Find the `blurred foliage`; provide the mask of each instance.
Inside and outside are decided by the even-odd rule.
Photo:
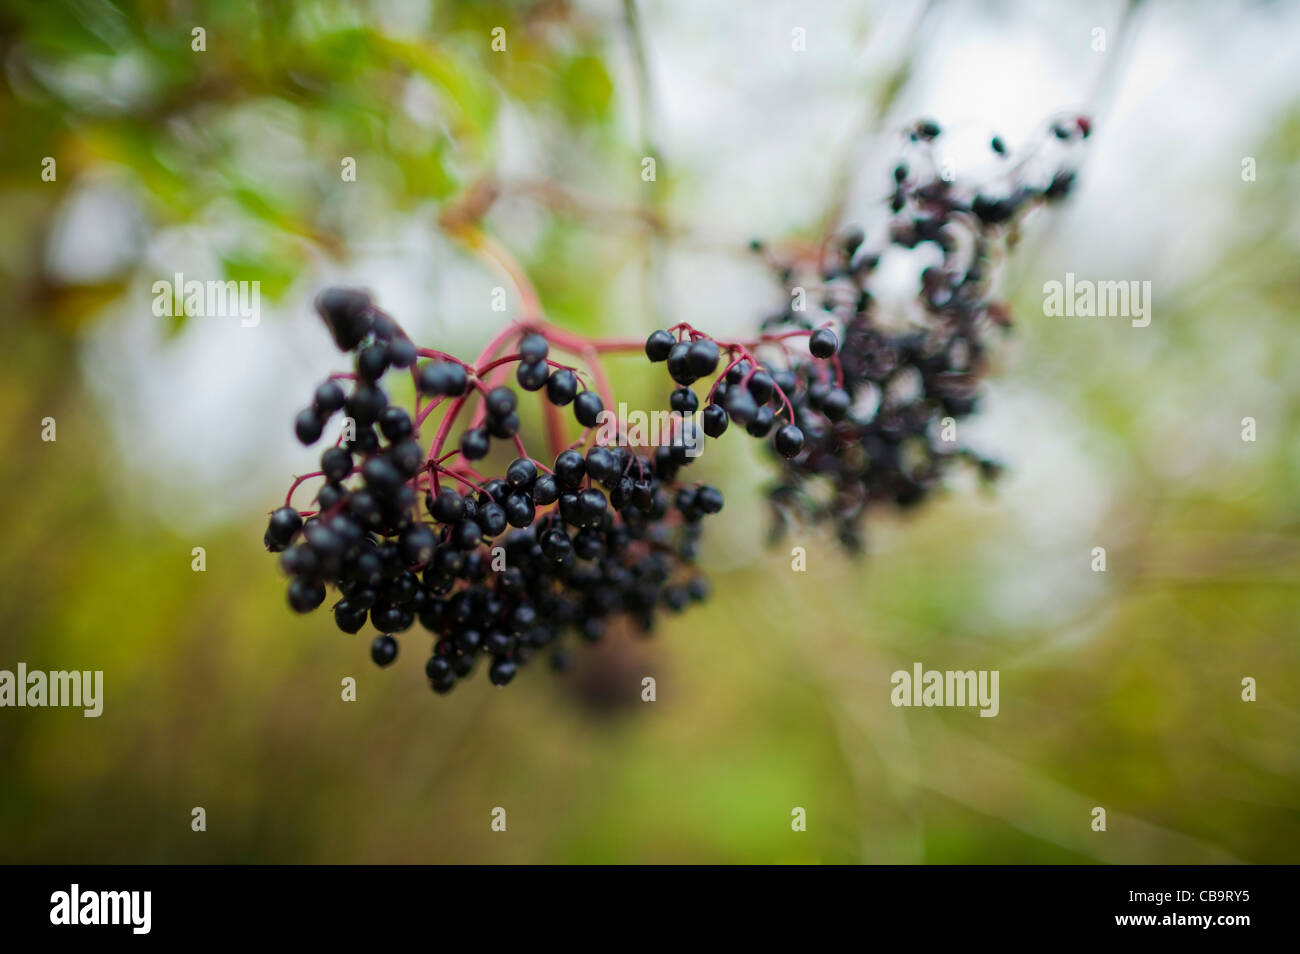
[[[0,266],[12,298],[0,335],[0,476],[7,491],[0,559],[0,667],[105,669],[105,715],[93,721],[76,710],[0,710],[0,861],[13,862],[916,862],[1294,862],[1300,845],[1300,717],[1292,689],[1300,683],[1300,508],[1300,404],[1296,213],[1300,118],[1278,123],[1266,160],[1286,175],[1232,200],[1251,231],[1219,243],[1199,276],[1159,303],[1159,319],[1121,346],[1096,324],[1040,322],[1031,266],[1017,265],[1024,324],[999,388],[1049,405],[1072,444],[1104,464],[1111,495],[1104,518],[1111,568],[1072,621],[1006,614],[1006,604],[1053,598],[1020,588],[1028,564],[1086,562],[1086,553],[1028,530],[1014,482],[989,499],[961,489],[914,519],[873,525],[870,558],[848,563],[829,540],[808,539],[812,572],[794,575],[780,552],[735,566],[761,539],[757,491],[727,478],[728,519],[712,542],[714,600],[647,642],[624,635],[587,654],[569,683],[530,670],[502,695],[478,678],[445,700],[431,698],[407,646],[399,667],[376,671],[358,638],[285,611],[281,581],[260,558],[261,516],[206,535],[208,572],[189,572],[190,538],[154,518],[123,482],[76,353],[87,326],[124,292],[147,252],[143,240],[114,274],[79,282],[51,272],[43,250],[69,191],[99,175],[129,186],[145,206],[145,235],[181,223],[221,224],[227,277],[258,276],[274,296],[321,256],[342,258],[375,225],[427,207],[429,223],[495,167],[503,109],[527,111],[546,149],[580,151],[584,170],[638,155],[618,137],[607,37],[614,26],[564,2],[386,4],[70,1],[0,4],[0,52],[8,69],[0,106],[0,190],[7,216]],[[582,226],[554,216],[540,226],[529,261],[553,318],[586,331],[619,323]],[[965,710],[898,711],[888,704],[889,673],[921,659],[950,668],[1000,668],[1002,715],[986,721]],[[367,168],[361,200],[341,203],[331,186],[343,155]],[[1190,473],[1172,468],[1179,450],[1208,431],[1225,447]],[[754,474],[760,466],[747,444],[731,442],[706,466]],[[1267,439],[1244,445],[1235,436],[1242,416],[1256,414]],[[635,701],[643,673],[657,673],[660,699],[651,709]],[[1260,702],[1239,702],[1241,676],[1259,678]],[[352,675],[360,687],[355,705],[339,702],[339,679]],[[58,443],[34,440],[44,416],[58,418]],[[1091,806],[1108,807],[1109,833],[1088,830]],[[489,831],[489,811],[508,807],[508,836]],[[505,26],[512,55],[493,56],[489,36]],[[57,182],[39,181],[42,157],[59,157]],[[808,833],[789,831],[794,805],[808,809]],[[189,831],[194,805],[207,808],[208,832]],[[207,53],[190,51],[193,26],[207,30]],[[908,75],[901,69],[878,98],[890,102]],[[1060,497],[1090,490],[1083,474]]]
[[[502,100],[598,144],[611,114],[612,84],[602,59],[602,24],[586,21],[564,2],[389,4],[390,24],[362,3],[267,3],[218,0],[181,4],[64,0],[0,5],[0,50],[7,65],[7,86],[0,107],[7,145],[0,160],[0,184],[8,203],[39,192],[26,223],[32,236],[45,237],[62,196],[93,172],[127,184],[146,209],[152,228],[184,222],[222,222],[231,245],[223,256],[227,278],[240,279],[254,261],[273,299],[318,255],[343,256],[365,224],[446,199],[493,170],[497,114]],[[142,245],[98,295],[87,296],[44,272],[35,241],[20,260],[8,259],[3,273],[29,303],[69,312],[74,325],[119,291],[145,250]],[[344,156],[356,160],[363,202],[342,203],[335,188]],[[57,180],[43,183],[35,174],[45,157],[57,157]],[[492,30],[504,30],[510,55],[492,51]]]

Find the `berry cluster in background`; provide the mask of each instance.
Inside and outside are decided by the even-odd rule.
[[[561,672],[572,666],[571,644],[598,641],[614,626],[650,633],[663,610],[677,614],[709,594],[696,560],[702,527],[725,503],[719,489],[689,479],[689,468],[706,444],[735,427],[766,443],[781,464],[770,494],[777,535],[792,525],[828,522],[846,547],[859,548],[862,519],[873,505],[916,506],[940,486],[951,464],[966,459],[991,476],[997,466],[941,436],[944,421],[974,412],[990,334],[1009,325],[1007,307],[992,298],[992,274],[1019,222],[1031,208],[1066,196],[1074,174],[1063,166],[1034,183],[1028,158],[1012,163],[998,181],[977,187],[944,177],[929,153],[920,166],[896,168],[889,227],[876,243],[854,229],[795,253],[754,243],[788,288],[787,308],[763,321],[750,340],[723,340],[683,322],[640,339],[591,340],[548,323],[526,278],[487,237],[475,233],[474,243],[510,271],[525,302],[524,315],[493,338],[473,363],[417,344],[362,291],[336,287],[317,296],[316,307],[340,350],[353,356],[353,371],[329,375],[294,421],[298,440],[313,445],[337,422],[340,437],[320,457],[320,470],[296,479],[266,528],[265,542],[289,577],[288,604],[302,614],[318,609],[335,587],[334,623],[347,634],[373,624],[372,659],[382,667],[397,659],[400,637],[417,626],[433,639],[425,670],[433,691],[445,694],[482,663],[492,683],[501,687],[540,652]],[[666,433],[636,434],[605,411],[617,406],[599,356],[634,350],[665,366],[671,380]],[[913,249],[928,243],[940,250],[941,262],[920,272],[916,309],[901,320],[883,317],[869,288],[886,246]],[[531,454],[520,433],[520,392],[540,401],[549,449]],[[392,403],[382,384],[389,375],[409,374],[416,401],[410,412]],[[1068,143],[1089,135],[1086,118],[1052,124],[1053,137]],[[477,469],[503,441],[515,459],[496,475]],[[922,122],[909,137],[923,151],[942,134],[934,123]],[[312,510],[296,509],[294,494],[307,481],[319,482]],[[797,305],[804,283],[812,289],[810,308]],[[571,415],[581,433],[573,441],[564,415]]]
[[[878,241],[868,241],[860,230],[849,230],[824,244],[810,260],[789,262],[770,257],[788,291],[800,280],[816,290],[808,292],[822,312],[816,320],[790,307],[762,322],[764,332],[793,327],[807,330],[822,322],[838,329],[843,343],[833,359],[833,377],[821,366],[793,358],[772,377],[788,395],[805,450],[783,455],[780,478],[770,487],[774,538],[779,538],[793,525],[829,522],[846,549],[860,550],[862,521],[871,508],[886,505],[910,509],[930,497],[956,462],[973,463],[986,480],[995,477],[1001,468],[950,438],[955,422],[975,412],[991,339],[1011,326],[1008,306],[996,298],[993,280],[1023,217],[1037,206],[1066,198],[1076,175],[1068,165],[1043,164],[1036,151],[1007,166],[994,180],[977,185],[944,177],[933,146],[942,133],[934,122],[921,122],[909,133],[919,163],[896,165],[888,226]],[[888,248],[915,250],[928,244],[938,250],[939,263],[921,269],[914,304],[904,316],[882,314],[870,285]],[[1057,144],[1062,159],[1092,131],[1089,119],[1077,116],[1049,124],[1045,138]],[[996,136],[989,145],[996,155],[1007,158],[1006,145]],[[814,356],[818,353],[820,327],[809,342]],[[829,356],[830,337],[821,351]]]

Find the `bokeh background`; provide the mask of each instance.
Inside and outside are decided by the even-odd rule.
[[[1300,229],[1300,6],[1285,3],[777,2],[563,0],[326,2],[2,2],[0,325],[0,668],[103,669],[106,700],[99,720],[72,709],[0,709],[0,860],[11,862],[1294,862],[1300,859],[1300,374]],[[526,265],[555,322],[586,332],[636,336],[679,320],[734,334],[779,305],[780,288],[745,249],[750,238],[818,239],[828,222],[873,222],[908,121],[927,115],[945,124],[959,175],[974,174],[995,131],[1015,150],[1060,109],[1089,111],[1097,122],[1071,203],[1030,221],[1003,277],[1018,323],[966,438],[1009,466],[992,494],[966,482],[908,519],[874,518],[864,559],[848,561],[827,536],[804,532],[810,571],[791,573],[788,552],[764,549],[763,456],[734,434],[697,465],[729,498],[705,539],[715,597],[645,639],[612,637],[566,679],[531,666],[503,692],[478,677],[443,699],[428,692],[417,629],[390,670],[369,663],[366,635],[341,635],[326,614],[290,614],[275,560],[261,550],[265,515],[316,455],[292,440],[291,417],[323,374],[344,368],[308,303],[329,282],[363,283],[424,344],[471,355],[506,318],[488,305],[499,276],[438,227],[486,180],[500,190],[483,226]],[[889,673],[918,661],[937,669],[1000,669],[1002,713],[891,707]],[[1152,323],[1043,317],[1041,285],[1065,274],[1153,282]],[[262,322],[153,316],[150,286],[175,274],[262,282]],[[613,359],[609,370],[630,402],[657,407],[669,385],[642,361]],[[657,677],[658,702],[640,702],[642,676]],[[657,156],[657,181],[641,181],[641,156]],[[507,833],[489,830],[493,807],[508,809]],[[1092,547],[1107,547],[1108,571],[1091,572]],[[1108,832],[1090,830],[1092,807],[1107,808]],[[358,701],[340,701],[342,677],[357,678]],[[192,807],[207,809],[207,832],[190,831]],[[792,807],[807,809],[808,831],[791,832]],[[1245,676],[1258,680],[1258,702],[1240,701]],[[342,157],[357,160],[357,182],[340,180]],[[191,571],[193,546],[206,548],[207,572]],[[57,442],[39,439],[44,417],[57,419]],[[1241,440],[1242,418],[1257,419],[1257,441]],[[505,28],[507,53],[491,51],[493,28]]]

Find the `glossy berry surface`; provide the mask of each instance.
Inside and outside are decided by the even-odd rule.
[[[650,335],[645,344],[645,354],[651,362],[661,362],[667,359],[670,351],[675,343],[675,339],[669,332],[662,330],[657,330]]]
[[[670,398],[670,406],[672,410],[680,414],[687,415],[694,414],[699,405],[698,396],[690,389],[685,387],[674,390]]]
[[[299,441],[305,445],[311,445],[320,439],[323,430],[324,422],[318,413],[312,408],[308,408],[301,411],[295,419],[294,425],[295,433]]]
[[[576,397],[573,404],[575,419],[585,427],[594,427],[598,425],[600,414],[605,408],[599,395],[592,391],[584,391]]]
[[[992,275],[1021,219],[1036,206],[1060,201],[1074,189],[1074,168],[999,162],[1001,180],[983,183],[939,179],[929,152],[946,133],[927,119],[904,131],[913,152],[898,163],[888,198],[888,229],[832,233],[809,255],[806,246],[754,243],[787,293],[747,337],[729,341],[680,322],[651,334],[596,342],[536,316],[501,330],[473,363],[416,344],[363,290],[330,289],[317,296],[316,307],[336,345],[350,356],[314,388],[292,425],[299,442],[313,444],[332,431],[318,470],[294,481],[282,507],[271,510],[262,541],[287,575],[287,603],[303,615],[330,603],[320,618],[347,635],[372,627],[371,657],[379,667],[395,663],[400,640],[421,639],[413,668],[440,697],[469,677],[504,687],[533,659],[545,654],[556,673],[574,668],[576,646],[612,640],[625,632],[648,632],[708,597],[711,588],[696,562],[707,549],[705,527],[726,506],[722,490],[694,479],[695,460],[735,423],[738,440],[762,439],[776,474],[767,491],[774,538],[796,525],[827,523],[847,550],[860,549],[863,519],[876,508],[914,508],[928,499],[955,466],[972,463],[982,475],[996,474],[997,464],[938,438],[940,419],[975,413],[988,352],[1010,317],[992,295]],[[670,422],[648,442],[633,440],[621,416],[624,381],[603,372],[599,356],[608,352],[643,353],[660,382],[652,411]],[[906,321],[882,314],[873,292],[874,274],[885,251],[926,247]],[[1092,130],[1085,116],[1056,121],[1052,135],[1072,145]],[[352,421],[340,439],[334,431],[340,410]],[[794,308],[801,287],[814,312]],[[403,408],[389,394],[416,395]],[[606,407],[620,411],[620,420],[604,420]]]
[[[486,457],[490,449],[490,437],[484,428],[480,427],[467,430],[461,440],[461,453],[468,460],[478,460]]]
[[[518,366],[516,377],[521,388],[530,392],[539,390],[546,384],[549,374],[549,368],[544,360],[529,362],[521,362]]]
[[[833,331],[827,328],[819,328],[809,337],[809,351],[815,357],[821,359],[827,359],[833,356],[838,348],[838,340]]]
[[[371,657],[375,664],[382,667],[394,662],[398,654],[398,644],[392,635],[385,635],[376,636],[371,645]]]
[[[715,438],[720,436],[726,431],[729,421],[726,411],[720,406],[716,404],[709,404],[702,412],[701,419],[703,431],[709,437]]]
[[[798,455],[804,444],[804,434],[796,425],[785,425],[777,430],[774,439],[774,445],[781,457],[792,458]]]
[[[530,363],[543,362],[549,355],[549,344],[542,335],[536,333],[526,334],[521,340],[518,350],[524,361]]]
[[[579,383],[573,372],[567,369],[557,369],[551,373],[546,382],[547,397],[555,406],[564,406],[573,401],[577,394]]]
[[[706,339],[700,339],[691,343],[686,353],[686,364],[692,374],[698,378],[711,374],[716,370],[720,354],[719,348],[714,341]]]

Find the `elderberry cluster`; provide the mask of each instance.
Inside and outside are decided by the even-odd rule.
[[[1064,154],[1061,164],[1031,173],[1031,162],[1016,163],[993,181],[976,185],[946,178],[931,160],[915,170],[904,163],[895,167],[890,222],[879,243],[868,244],[861,230],[845,231],[819,260],[814,297],[822,312],[816,319],[789,306],[762,323],[765,334],[774,335],[783,329],[811,330],[809,349],[814,358],[833,358],[833,366],[796,358],[771,375],[789,399],[804,444],[792,454],[784,452],[780,479],[769,490],[777,539],[795,522],[829,522],[846,548],[859,550],[863,517],[873,506],[915,507],[939,489],[950,467],[961,460],[975,465],[986,480],[997,476],[1001,466],[954,441],[955,423],[976,411],[991,338],[1010,326],[1009,310],[994,297],[991,283],[995,267],[1027,212],[1040,205],[1067,196],[1076,177]],[[920,270],[914,311],[902,322],[881,313],[871,286],[886,247],[914,250],[928,245],[938,249],[939,263]],[[1085,116],[1051,124],[1050,138],[1069,145],[1088,137],[1091,127]],[[938,125],[926,120],[911,129],[909,140],[926,148],[942,134]],[[788,296],[799,278],[796,268],[778,264]],[[990,144],[995,155],[1006,156],[1006,145],[996,136]]]
[[[709,390],[706,405],[700,413],[700,429],[706,437],[719,438],[733,420],[752,436],[762,439],[772,435],[774,448],[783,457],[790,458],[798,455],[804,444],[804,431],[790,418],[778,428],[778,417],[784,405],[788,413],[787,392],[798,386],[793,371],[750,362],[743,344],[725,345],[731,361]],[[646,340],[645,353],[652,362],[665,362],[670,376],[678,386],[670,395],[670,408],[679,415],[694,415],[699,409],[699,398],[691,386],[701,379],[706,379],[717,370],[722,352],[717,342],[692,329],[684,328],[685,338],[677,338],[667,330],[657,330]],[[809,344],[813,356],[825,358],[833,354],[838,343],[833,332],[824,328],[813,332]],[[843,395],[846,410],[848,395]]]
[[[1006,171],[977,186],[941,173],[931,149],[943,130],[930,121],[916,123],[907,136],[922,161],[895,167],[886,226],[872,243],[860,229],[848,230],[823,244],[816,255],[769,256],[789,296],[783,309],[764,320],[753,340],[721,341],[685,324],[653,332],[643,344],[649,361],[664,364],[673,383],[669,434],[633,438],[622,421],[611,437],[604,401],[573,369],[550,358],[551,346],[594,360],[596,344],[535,319],[509,328],[490,343],[477,367],[416,345],[360,290],[330,289],[315,304],[340,350],[354,355],[354,373],[330,376],[294,422],[299,441],[313,445],[340,411],[346,424],[338,441],[321,454],[316,509],[300,513],[289,502],[271,514],[264,541],[290,576],[288,603],[300,613],[317,609],[335,586],[334,623],[347,634],[373,624],[372,659],[383,667],[397,658],[399,636],[418,623],[433,639],[425,671],[434,692],[447,693],[485,657],[490,681],[500,687],[542,649],[561,672],[571,666],[566,640],[596,641],[619,622],[648,633],[661,609],[680,611],[709,592],[695,565],[703,519],[724,507],[719,490],[680,479],[706,438],[719,439],[733,424],[768,445],[780,462],[780,476],[769,490],[776,537],[792,523],[830,523],[847,549],[860,549],[862,520],[873,507],[915,508],[940,488],[952,465],[965,460],[990,479],[1000,468],[955,440],[955,424],[976,411],[992,338],[1010,325],[1009,311],[993,294],[994,271],[1030,209],[1065,198],[1075,179],[1068,162],[1013,161],[1000,137],[989,144]],[[886,314],[872,289],[883,255],[892,250],[929,252],[934,263],[919,269],[915,301],[904,316]],[[550,466],[526,453],[517,391],[498,382],[511,362],[520,391],[537,393],[546,406]],[[391,402],[380,384],[386,373],[409,368],[417,397],[414,416]],[[1047,140],[1066,152],[1091,133],[1086,117],[1052,123]],[[497,441],[511,442],[517,454],[499,477],[478,473]],[[569,407],[584,433],[567,450],[557,409]],[[450,451],[443,446],[467,404],[475,414]],[[419,430],[441,408],[438,432],[425,449]],[[602,343],[609,350],[642,347],[636,340]],[[513,341],[514,353],[495,358],[496,349]],[[802,303],[809,297],[821,313],[811,316]]]
[[[645,633],[653,629],[660,608],[675,612],[707,597],[707,584],[694,567],[702,519],[723,509],[723,497],[715,487],[679,483],[678,470],[690,461],[687,435],[645,457],[619,445],[560,451],[550,468],[529,457],[515,458],[502,475],[478,484],[443,466],[421,446],[412,416],[390,402],[379,384],[387,369],[413,367],[421,354],[398,327],[361,292],[335,288],[320,295],[316,307],[341,350],[355,353],[355,375],[327,379],[294,424],[300,441],[312,445],[339,410],[346,414],[344,437],[322,453],[317,511],[301,513],[288,503],[271,514],[264,541],[290,576],[287,601],[300,614],[323,605],[330,585],[340,592],[332,614],[339,630],[357,634],[369,621],[378,632],[371,645],[372,660],[384,667],[398,656],[398,636],[418,624],[433,637],[425,672],[435,693],[447,693],[485,657],[490,682],[502,687],[537,652],[547,649],[557,670],[570,667],[565,635],[595,643],[621,618]],[[483,423],[466,428],[458,450],[463,459],[486,458],[491,439],[514,439],[520,427],[515,391],[483,384],[472,367],[437,358],[413,369],[418,392],[453,409],[476,394],[482,399]],[[533,332],[520,337],[516,378],[524,390],[541,391],[554,406],[574,405],[575,418],[585,427],[595,427],[604,404],[568,369],[548,361],[547,339]],[[354,382],[347,395],[339,379]]]

